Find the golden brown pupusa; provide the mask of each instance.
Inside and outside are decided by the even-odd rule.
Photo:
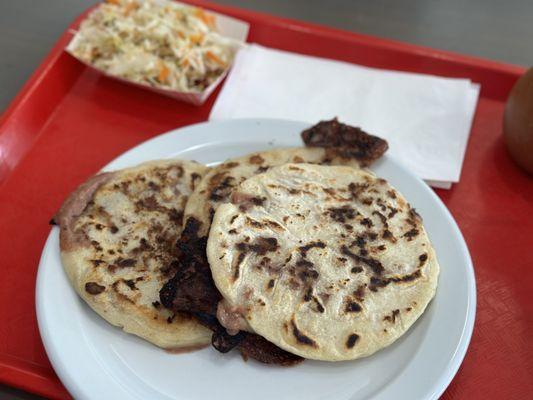
[[[162,307],[159,302],[159,290],[172,272],[173,247],[182,230],[183,211],[187,200],[207,168],[194,162],[178,160],[158,160],[135,167],[101,174],[91,178],[77,189],[64,203],[55,219],[60,227],[60,244],[63,267],[75,289],[91,308],[110,323],[164,348],[174,349],[209,344],[211,332],[187,315],[172,312]]]
[[[223,296],[222,311],[240,313],[241,319],[232,319],[242,325],[229,327],[255,332],[285,350],[303,357],[329,361],[348,360],[367,356],[392,343],[406,331],[423,312],[435,293],[439,268],[436,257],[419,216],[398,191],[385,181],[364,170],[338,166],[323,166],[307,164],[286,164],[245,180],[237,189],[230,203],[219,206],[215,214],[208,241],[207,253],[215,283]]]

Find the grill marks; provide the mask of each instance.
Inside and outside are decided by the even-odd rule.
[[[383,319],[383,321],[387,321],[393,324],[397,321],[396,320],[400,313],[400,309],[396,309],[392,311],[390,315],[386,315]]]
[[[368,216],[363,216],[359,211],[348,205],[340,207],[331,207],[326,210],[325,214],[336,222],[345,224],[344,227],[349,231],[353,231],[353,226],[346,223],[357,218],[359,223],[363,227],[368,230],[372,228],[381,226],[380,238],[392,243],[396,243],[398,239],[393,233],[389,226],[389,222],[401,211],[389,203],[387,199],[391,199],[397,202],[401,207],[405,206],[405,202],[397,196],[395,191],[391,189],[386,192],[383,198],[379,196],[379,192],[370,182],[351,182],[346,190],[351,194],[351,199],[346,199],[358,202],[365,206],[372,206],[374,203],[376,208],[371,213],[372,218]],[[399,236],[409,241],[411,241],[420,234],[419,225],[421,221],[420,217],[413,208],[409,207],[409,211],[405,223],[410,227]],[[334,193],[332,188],[322,189],[327,194]],[[385,180],[380,179],[377,184],[386,184]],[[365,197],[361,197],[364,193],[368,193]],[[368,195],[371,194],[378,197],[372,197]]]
[[[354,290],[353,295],[357,300],[361,301],[364,301],[364,297],[366,290],[367,285],[365,284],[361,284],[363,285],[359,285],[355,291]]]
[[[362,263],[366,265],[371,269],[374,274],[380,275],[384,272],[384,268],[380,261],[376,259],[369,257],[364,257],[356,254],[349,250],[349,249],[345,244],[341,248],[341,252],[355,261],[359,263]]]
[[[356,210],[348,206],[344,206],[339,208],[329,208],[327,211],[328,215],[335,221],[340,223],[344,223],[350,220],[353,220],[357,215],[361,215]]]
[[[306,284],[310,281],[318,279],[319,273],[313,268],[314,264],[306,259],[301,259],[296,262],[295,266],[289,269],[289,274],[294,277],[298,278],[299,282],[303,284]],[[299,283],[297,287],[300,287]]]
[[[140,253],[153,250],[154,248],[145,238],[141,238],[138,246],[132,249],[132,254],[140,254]]]
[[[245,224],[256,229],[262,230],[265,229],[270,229],[276,231],[282,231],[284,230],[283,226],[278,223],[275,221],[268,219],[267,219],[260,221],[255,220],[248,217],[246,217],[245,222]]]
[[[360,224],[368,228],[374,227],[373,226],[373,222],[368,218],[363,218],[360,222]]]
[[[369,288],[371,291],[376,292],[379,288],[386,287],[390,282],[389,280],[385,278],[386,279],[375,277],[371,277],[370,279],[370,283]]]
[[[403,276],[383,278],[373,277],[370,280],[370,285],[369,287],[371,291],[376,292],[380,288],[384,287],[388,285],[392,282],[397,283],[404,283],[411,282],[421,277],[421,273],[420,269],[418,269],[412,273]]]
[[[258,255],[264,255],[269,252],[273,252],[279,249],[279,245],[277,239],[273,237],[259,237],[252,243],[240,242],[235,245],[237,249],[242,252],[250,252],[255,253]]]
[[[263,228],[264,225],[260,222],[252,219],[248,217],[246,217],[245,224],[255,228],[259,228],[259,229]]]
[[[314,197],[316,197],[314,193],[304,188],[302,189],[298,189],[289,187],[282,185],[268,184],[267,187],[271,189],[275,189],[282,190],[290,194],[291,195],[298,195],[305,194]],[[290,170],[299,171],[301,171],[301,169],[296,167],[289,167]]]
[[[352,194],[352,198],[358,200],[363,204],[368,206],[372,205],[374,201],[378,210],[372,211],[372,216],[376,216],[382,227],[381,238],[395,244],[398,239],[391,231],[389,225],[389,221],[395,217],[406,204],[402,199],[398,197],[395,191],[391,189],[386,191],[384,198],[380,197],[367,197],[361,198],[360,195],[365,192],[379,194],[375,188],[365,183],[351,183],[348,187],[349,192]],[[422,219],[415,209],[409,206],[408,216],[403,220],[408,227],[400,236],[410,242],[420,234],[420,226]],[[374,221],[366,216],[359,221],[361,225],[369,229],[373,227],[377,221]],[[387,198],[397,202],[400,208],[396,208],[386,201]],[[332,214],[332,218],[340,222],[345,222],[336,215]],[[380,179],[378,182],[385,184],[385,180]],[[357,211],[357,215],[360,215]]]
[[[117,269],[130,268],[135,267],[137,263],[136,259],[130,258],[117,257],[116,259],[107,265],[107,270],[113,273],[117,271]],[[147,246],[144,250],[152,250],[152,247],[147,245],[148,242],[143,238],[140,243],[139,247],[134,248],[131,252],[131,254],[136,255],[140,254],[143,247],[143,242]],[[105,262],[99,260],[98,264],[94,264],[97,266]],[[142,264],[142,260],[138,260],[141,262]],[[93,260],[93,262],[97,260]]]
[[[315,311],[321,313],[325,313],[325,309],[321,302],[317,297],[313,295],[313,290],[311,286],[307,287],[307,288],[303,297],[303,302],[308,302],[313,301],[313,307],[310,307]]]
[[[387,191],[384,197],[380,197],[380,193],[369,179],[365,182],[352,182],[343,191],[352,197],[344,200],[357,202],[366,206],[374,205],[374,209],[368,217],[363,217],[359,211],[349,205],[327,208],[324,215],[348,229],[349,226],[352,232],[358,232],[348,222],[357,219],[366,230],[357,236],[350,245],[342,244],[339,249],[343,256],[335,259],[346,265],[347,258],[351,259],[357,265],[347,265],[351,274],[357,275],[364,271],[366,266],[371,275],[368,283],[359,287],[355,298],[362,302],[366,288],[373,292],[392,283],[405,283],[414,281],[422,275],[420,269],[428,259],[427,253],[420,255],[417,270],[409,274],[389,277],[384,276],[385,269],[381,261],[373,256],[388,249],[382,242],[367,248],[367,244],[379,238],[394,244],[399,240],[392,232],[389,226],[390,220],[403,211],[406,204],[392,189]],[[309,281],[318,277],[314,264],[306,259],[308,251],[313,248],[326,248],[325,242],[311,242],[298,248],[301,258],[289,272],[293,278],[300,278],[290,282],[293,289],[301,290],[301,284],[306,285]],[[420,218],[414,209],[409,207],[409,215],[405,221],[411,228],[400,236],[410,241],[420,233],[419,226]],[[358,302],[351,300],[345,302],[343,309],[345,313],[356,313],[361,311],[362,307]],[[332,188],[322,188],[323,192],[329,196],[329,200],[335,200],[336,191]],[[310,301],[314,298],[308,288],[304,290],[308,290],[303,297],[304,301]],[[380,180],[377,186],[386,184],[385,180]],[[396,208],[394,202],[390,203],[391,199],[397,202],[400,208]],[[381,230],[381,232],[372,231],[372,228]],[[346,240],[350,235],[343,235]]]
[[[352,200],[358,200],[361,194],[362,194],[368,189],[370,185],[367,183],[355,183],[353,182],[348,185],[348,190],[351,195]]]
[[[131,258],[124,259],[120,257],[119,257],[115,263],[117,266],[123,268],[128,267],[132,267],[134,266],[136,262],[135,259]]]
[[[85,285],[85,291],[92,295],[97,295],[105,291],[105,286],[99,285],[98,283],[94,282],[87,282]]]
[[[260,165],[265,162],[265,159],[258,154],[254,155],[253,155],[247,160],[251,163],[249,164]]]
[[[382,238],[392,243],[396,243],[398,241],[389,229],[385,229],[382,233]]]
[[[270,228],[277,231],[281,231],[284,229],[282,225],[281,225],[275,221],[271,220],[265,220],[264,223]]]
[[[242,263],[246,255],[245,253],[239,253],[235,264],[233,268],[234,268],[234,273],[233,278],[235,282],[239,277],[240,271],[240,266]]]
[[[209,200],[217,202],[227,199],[230,195],[233,189],[237,184],[237,183],[234,177],[228,175],[228,171],[222,171],[212,176],[209,182],[210,193]]]
[[[360,248],[360,249],[364,249],[366,244],[366,240],[364,236],[362,235],[358,235],[360,236],[357,236],[355,241],[352,244],[353,247],[354,245]]]
[[[245,258],[247,253],[253,253],[259,256],[263,256],[270,252],[274,252],[279,249],[279,245],[277,239],[272,237],[259,237],[252,243],[248,243],[244,241],[236,244],[235,247],[239,252],[237,256],[235,265],[233,267],[234,272],[233,275],[234,281],[238,279],[240,272],[240,266]]]
[[[360,304],[356,302],[349,298],[348,299],[345,304],[344,311],[347,313],[357,313],[363,310]]]
[[[236,191],[231,194],[231,202],[236,205],[238,205],[241,212],[244,212],[251,208],[255,206],[261,206],[265,203],[266,199],[265,197],[255,197],[245,193],[241,193]]]
[[[317,249],[316,254],[327,253],[318,251],[334,245],[342,254],[334,254],[347,271],[354,275],[349,276],[353,286],[347,285],[348,293],[340,307],[335,302],[336,311],[355,319],[364,315],[364,296],[369,294],[367,290],[374,292],[393,283],[411,282],[421,276],[421,270],[403,276],[389,277],[378,253],[392,247],[385,241],[392,242],[409,240],[409,231],[418,229],[416,215],[409,215],[409,230],[396,230],[397,222],[406,218],[406,208],[397,202],[391,200],[397,200],[396,192],[391,190],[379,198],[382,189],[369,183],[353,183],[343,188],[348,203],[336,203],[340,207],[328,207],[324,212],[325,221],[340,223],[335,229],[343,229],[349,224],[353,232],[344,231],[345,235],[339,244],[325,243],[321,240],[301,241],[290,252],[293,257],[283,261],[288,254],[268,256],[279,260],[279,269],[285,269],[285,283],[280,274],[267,276],[262,283],[262,290],[273,292],[273,288],[279,289],[277,280],[299,292],[295,295],[302,298],[302,307],[310,312],[327,315],[334,303],[325,303],[320,293],[323,289],[314,284],[320,275],[316,265],[318,261],[308,252]],[[287,229],[276,222],[256,217],[264,211],[248,213],[258,221],[240,213],[239,223],[252,228],[253,234],[245,242],[241,236],[240,242],[234,245],[238,252],[234,260],[234,279],[238,279],[242,263],[251,252],[251,257],[263,255],[280,250],[279,236],[271,237],[265,232],[258,232],[259,229]],[[301,347],[318,348],[319,344],[312,331],[300,320],[297,326],[295,314],[284,325],[286,334],[293,337]],[[237,192],[231,199],[244,212],[254,206],[263,206],[266,199]],[[358,334],[345,330],[340,338],[340,345],[350,349],[355,347],[361,338]],[[269,263],[258,258],[253,270],[265,272]],[[362,216],[364,206],[359,209],[344,205],[355,200],[359,205],[370,206],[370,210]],[[423,266],[428,261],[428,253],[423,253],[416,259],[415,265]],[[337,201],[334,189],[323,189],[329,202]],[[294,195],[307,194],[303,190],[286,191]],[[397,320],[398,314],[391,313],[390,318],[393,323]],[[327,298],[335,294],[328,288]],[[364,271],[368,271],[368,275],[358,275]],[[394,224],[389,220],[395,217]],[[287,224],[288,217],[282,221]]]
[[[403,234],[403,238],[404,237],[409,241],[413,240],[416,236],[420,233],[418,229],[414,228],[410,229],[410,230]]]
[[[315,340],[310,337],[302,332],[297,326],[294,319],[294,315],[290,322],[291,330],[292,334],[295,338],[297,342],[303,345],[312,347],[313,348],[317,348],[319,347]]]
[[[311,242],[306,245],[299,247],[299,251],[303,259],[307,256],[307,252],[313,248],[317,248],[324,249],[327,245],[321,241],[314,241],[312,242]]]
[[[324,307],[323,306],[319,300],[314,296],[313,297],[313,301],[315,302],[316,308],[319,313],[324,313],[325,311]]]
[[[351,334],[347,337],[346,344],[346,348],[350,349],[354,347],[356,343],[359,339],[359,335],[355,334]]]
[[[134,279],[119,279],[114,282],[111,286],[112,289],[119,298],[132,304],[135,304],[135,297],[130,297],[131,295],[130,291],[137,291],[138,289],[135,284],[139,280],[143,281],[142,277],[132,280]],[[124,286],[128,288],[124,294]]]
[[[312,281],[316,281],[320,274],[316,271],[314,263],[306,259],[309,251],[315,248],[322,249],[326,248],[326,244],[319,240],[318,240],[299,247],[298,250],[300,254],[300,259],[292,266],[288,268],[288,272],[291,277],[289,280],[289,287],[293,289],[298,290],[303,285],[307,285]],[[317,308],[319,312],[324,312],[322,305],[316,300],[318,304]],[[305,302],[311,299],[309,291],[304,297]],[[286,264],[292,259],[292,253],[286,260]]]
[[[422,222],[422,218],[421,217],[418,213],[415,208],[411,208],[410,206],[409,211],[409,217],[406,221],[406,222],[415,227],[420,223]]]
[[[132,279],[122,279],[122,282],[128,286],[130,290],[138,290],[138,289],[135,283],[138,281],[142,281],[144,279],[141,277],[138,278],[134,280]]]
[[[378,234],[370,230],[375,224],[383,226],[379,238],[395,244],[398,240],[389,228],[389,220],[399,213],[400,209],[394,207],[379,197],[375,197],[375,204],[377,208],[370,214],[375,217],[374,221],[368,217],[360,219],[359,223],[367,229],[364,233],[357,236],[350,245],[342,244],[338,250],[357,264],[350,269],[351,274],[358,274],[364,271],[363,266],[367,267],[371,273],[368,288],[374,292],[393,283],[405,283],[412,282],[421,277],[421,269],[425,264],[428,258],[428,254],[424,253],[419,256],[417,268],[414,272],[401,276],[384,277],[385,269],[379,260],[369,255],[369,253],[374,254],[386,250],[386,246],[381,244],[367,248],[367,241],[372,241],[378,239]],[[409,229],[400,236],[410,242],[420,234],[420,227],[421,219],[414,209],[409,206],[408,216],[405,221]],[[357,198],[364,192],[378,193],[370,185],[352,183],[348,188],[353,198]],[[400,202],[394,190],[387,190],[385,198],[396,200],[401,207],[405,206],[405,202]],[[345,222],[344,216],[347,212],[333,214],[331,208],[327,212],[338,222]],[[344,311],[348,312],[357,310],[357,306],[345,306]],[[341,210],[350,210],[345,205]],[[365,198],[366,203],[373,203],[366,201],[370,198]],[[354,246],[359,251],[353,251]],[[356,217],[353,213],[349,216]]]
[[[420,216],[414,208],[409,207],[409,211],[408,216],[404,221],[412,228],[405,232],[402,236],[408,241],[412,241],[420,233],[419,224],[421,224],[422,220]]]
[[[387,218],[387,217],[380,212],[378,211],[373,211],[372,214],[378,216],[381,221],[382,224],[386,227],[388,227]]]
[[[173,208],[166,207],[158,202],[155,195],[151,195],[143,199],[141,199],[135,202],[135,206],[136,212],[146,211],[149,212],[158,212],[165,215],[177,226],[181,226],[183,219],[183,211],[179,211]],[[118,232],[118,228],[115,226],[110,228],[112,233]]]
[[[107,186],[100,187],[98,193],[87,204],[79,218],[80,230],[84,230],[93,225],[95,230],[84,233],[90,245],[99,253],[96,259],[90,260],[95,276],[107,276],[113,278],[113,284],[103,285],[92,281],[86,282],[84,288],[86,292],[94,296],[107,290],[132,304],[139,305],[145,295],[145,287],[139,286],[137,282],[163,278],[166,270],[170,271],[172,267],[170,261],[173,251],[174,232],[182,223],[183,214],[181,210],[187,200],[187,192],[193,189],[194,181],[199,179],[201,175],[195,172],[187,173],[181,165],[171,165],[163,167],[152,167],[131,172],[127,170],[115,175]],[[117,192],[121,194],[121,208],[113,209],[108,208],[108,195],[116,196]],[[132,207],[137,216],[126,216],[123,210]],[[115,239],[113,243],[101,238],[102,234],[106,238]],[[89,236],[98,235],[90,241]],[[167,192],[171,193],[170,201]]]
[[[411,282],[421,277],[421,270],[417,270],[413,272],[413,273],[397,277],[392,277],[388,279],[392,282],[398,283],[405,282]]]

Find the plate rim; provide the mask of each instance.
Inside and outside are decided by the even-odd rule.
[[[464,325],[455,352],[451,357],[446,369],[442,371],[438,380],[428,386],[428,399],[437,399],[443,394],[457,373],[466,355],[472,336],[475,323],[477,299],[475,272],[468,246],[453,216],[446,206],[431,188],[420,178],[415,175],[406,168],[394,157],[387,155],[388,158],[399,166],[412,178],[422,183],[425,191],[429,194],[433,201],[444,213],[451,226],[458,241],[460,253],[465,262],[465,269],[467,281],[467,307]],[[41,300],[43,291],[42,284],[42,271],[49,246],[57,229],[52,227],[46,241],[41,254],[36,280],[35,303],[39,331],[47,355],[56,373],[67,390],[77,398],[89,398],[76,380],[72,378],[72,374],[67,373],[68,368],[63,365],[62,359],[51,337],[51,333],[44,319],[44,304]],[[112,169],[115,164],[119,164],[146,146],[158,142],[177,134],[184,134],[180,131],[193,130],[207,126],[245,123],[260,124],[284,124],[306,126],[311,125],[306,122],[294,120],[269,118],[240,118],[237,119],[201,122],[177,128],[151,138],[127,150],[108,162],[100,171]],[[220,142],[228,141],[221,138]]]

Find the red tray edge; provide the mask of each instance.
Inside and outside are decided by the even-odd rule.
[[[10,124],[16,125],[21,123],[17,117],[18,114],[23,114],[25,110],[31,108],[31,98],[40,94],[45,90],[47,78],[50,73],[56,66],[58,60],[62,54],[64,46],[67,42],[69,33],[70,25],[61,35],[52,48],[29,78],[24,84],[21,89],[13,99],[4,112],[0,114],[0,144],[4,141],[3,151],[0,151],[0,187],[12,171],[32,146],[30,145],[20,154],[7,156],[7,153],[10,149],[12,140],[9,136],[14,134],[10,129]],[[26,134],[32,134],[32,145],[38,136],[39,128],[44,124],[57,103],[57,99],[52,98],[48,106],[47,110],[38,110],[33,115],[34,119],[25,124],[23,128]]]
[[[486,69],[517,77],[525,72],[525,67],[447,51],[377,37],[369,35],[346,31],[317,24],[280,17],[269,14],[246,10],[234,7],[220,5],[202,0],[180,0],[185,2],[254,22],[266,24],[284,29],[289,28],[309,32],[313,32],[341,40],[367,44],[375,47],[407,53],[435,59],[439,59],[480,69]],[[0,354],[0,382],[37,394],[53,398],[64,398],[68,396],[64,388],[54,374],[35,364],[6,354]],[[0,116],[0,137],[4,132],[4,128],[11,118],[20,108],[25,107],[29,98],[40,88],[47,74],[54,66],[61,54],[68,38],[71,27],[84,17],[91,7],[76,17],[63,33],[43,60]],[[0,155],[0,173],[2,168]]]
[[[262,13],[218,4],[203,0],[181,0],[187,3],[211,9],[218,12],[236,15],[252,21],[268,22],[272,25],[276,25],[285,28],[289,27],[297,30],[318,32],[331,37],[363,43],[370,44],[375,47],[420,55],[425,57],[441,59],[485,69],[489,69],[512,75],[520,75],[525,72],[526,67],[448,51],[403,42],[390,39],[333,28],[323,25],[281,17],[266,13]],[[91,7],[76,17],[63,33],[48,54],[34,71],[18,93],[0,116],[0,133],[3,126],[15,109],[22,105],[40,83],[45,75],[52,67],[54,63],[62,52],[69,29],[80,20],[94,7]]]
[[[289,19],[268,14],[215,4],[204,0],[182,0],[188,3],[207,8],[239,18],[254,23],[266,24],[281,29],[291,29],[297,31],[313,33],[336,40],[354,43],[375,48],[423,58],[461,66],[474,72],[484,71],[498,74],[501,78],[505,77],[504,87],[511,85],[519,76],[525,72],[526,68],[519,66],[422,46],[346,31],[317,24]],[[46,76],[53,69],[61,55],[70,35],[69,31],[94,7],[91,7],[74,19],[60,37],[50,52],[44,59],[5,110],[0,116],[0,142],[4,139],[9,142],[9,138],[5,138],[9,123],[18,112],[28,105],[28,99],[39,92],[40,87],[45,86]],[[29,147],[9,160],[0,151],[0,187],[5,180],[31,147]],[[28,131],[36,131],[47,119],[46,112],[38,122]],[[489,97],[496,97],[495,89],[489,93]],[[32,142],[38,137],[38,133],[32,138]]]
[[[22,359],[17,358],[7,355],[0,355],[0,381],[4,384],[36,394],[44,397],[62,399],[69,398],[68,394],[61,383],[52,371],[45,370],[46,368]]]

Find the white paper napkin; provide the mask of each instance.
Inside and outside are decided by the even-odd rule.
[[[210,120],[234,118],[263,117],[306,121],[311,124],[337,116],[341,122],[358,126],[370,133],[387,139],[390,147],[389,152],[415,173],[433,186],[449,188],[452,182],[458,182],[467,142],[479,93],[479,86],[466,79],[443,78],[434,76],[367,68],[348,63],[301,55],[267,48],[253,44],[241,50],[237,56],[232,70],[210,114]]]

